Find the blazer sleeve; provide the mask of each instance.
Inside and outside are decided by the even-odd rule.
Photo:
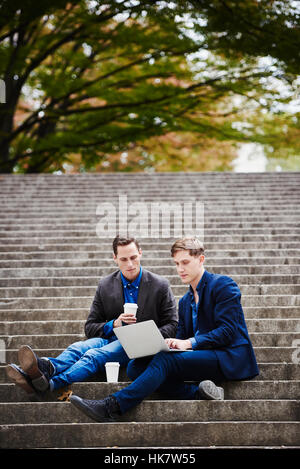
[[[102,303],[100,291],[101,291],[101,284],[99,284],[95,294],[95,296],[91,306],[89,315],[85,324],[85,334],[87,338],[100,337],[107,338],[103,329],[107,322],[107,318],[105,314],[103,303]],[[112,331],[110,335],[108,336],[112,335]]]
[[[220,277],[216,283],[214,289],[215,304],[214,311],[214,316],[215,328],[206,333],[201,333],[197,331],[192,341],[193,349],[207,349],[218,348],[230,345],[233,342],[238,325],[239,316],[241,311],[241,305],[240,300],[241,296],[240,289],[234,281],[228,277]]]

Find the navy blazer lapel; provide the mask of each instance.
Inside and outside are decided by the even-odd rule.
[[[202,299],[205,285],[207,284],[208,280],[208,274],[206,270],[205,270],[201,279],[200,284],[200,288],[197,290],[198,294],[198,308],[200,308],[200,306]]]
[[[205,290],[205,287],[208,281],[209,277],[206,272],[205,270],[201,279],[199,287],[197,291],[198,293],[197,314],[197,324],[196,329],[199,331],[203,330],[202,329],[202,325],[203,325],[201,320],[202,312],[201,303],[203,299],[203,295]],[[192,314],[190,314],[190,325],[194,334],[197,331],[194,331]]]

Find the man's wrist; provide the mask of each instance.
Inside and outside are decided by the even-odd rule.
[[[122,325],[122,323],[120,319],[118,318],[115,320],[114,321],[113,326],[114,328],[119,327],[123,326]]]

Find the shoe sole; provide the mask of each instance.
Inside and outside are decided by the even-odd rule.
[[[25,371],[32,380],[39,378],[43,375],[40,371],[38,367],[38,365],[36,357],[33,351],[30,346],[24,345],[19,349],[18,353],[18,357],[21,368]]]
[[[35,392],[34,388],[30,385],[22,374],[15,368],[8,364],[5,368],[7,376],[12,382],[23,389],[24,390],[29,394],[35,394]]]
[[[109,422],[114,422],[116,421],[108,418],[106,418],[100,419],[83,401],[82,399],[77,396],[70,396],[70,401],[76,408],[89,417],[95,421],[100,422],[98,423]]]

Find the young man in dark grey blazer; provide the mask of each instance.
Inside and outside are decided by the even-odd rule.
[[[96,373],[104,370],[105,363],[109,361],[119,362],[121,366],[126,366],[129,360],[124,350],[114,334],[113,329],[124,325],[151,319],[155,321],[162,334],[166,338],[173,337],[176,332],[178,321],[175,298],[166,279],[142,268],[140,264],[142,253],[138,241],[133,238],[122,238],[118,236],[113,241],[113,256],[119,270],[100,280],[85,326],[86,339],[72,344],[56,358],[39,358],[27,344],[21,347],[18,353],[20,367],[14,364],[8,365],[6,369],[8,377],[30,394],[37,393],[41,394],[48,390],[52,391],[58,389],[74,382],[83,381]],[[124,303],[137,303],[138,307],[136,317],[131,313],[124,313],[123,308]]]

